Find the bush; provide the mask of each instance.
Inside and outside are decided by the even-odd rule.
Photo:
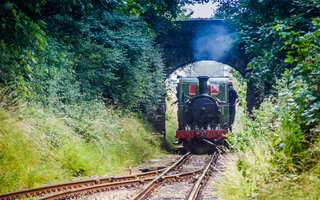
[[[319,136],[315,137],[312,142],[307,140],[299,125],[294,120],[295,113],[290,112],[290,106],[292,101],[290,99],[290,86],[286,84],[286,81],[279,81],[277,89],[280,95],[276,98],[267,99],[261,104],[260,109],[253,112],[254,121],[247,117],[242,119],[242,128],[228,138],[236,152],[234,155],[227,156],[225,164],[226,171],[224,172],[219,180],[219,190],[221,191],[223,199],[286,199],[289,197],[293,199],[315,199],[320,190],[315,184],[319,182],[319,178],[312,178],[318,175],[318,164],[320,159],[319,140]]]

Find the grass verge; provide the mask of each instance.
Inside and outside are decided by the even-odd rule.
[[[292,123],[285,105],[280,102],[276,104],[274,100],[268,100],[263,103],[258,111],[254,112],[255,120],[253,121],[244,116],[242,120],[242,128],[236,131],[234,135],[229,138],[233,146],[234,153],[227,157],[224,163],[225,170],[222,172],[217,184],[221,199],[235,199],[239,200],[244,199],[304,199],[320,199],[320,180],[319,159],[320,161],[319,136],[313,142],[304,140],[296,124]]]
[[[143,160],[153,157],[162,153],[160,147],[160,140],[156,134],[150,127],[142,123],[136,115],[131,113],[124,114],[111,108],[106,108],[102,102],[91,102],[81,103],[65,108],[66,113],[59,113],[52,108],[45,108],[35,104],[27,104],[23,110],[15,110],[2,106],[8,104],[0,103],[0,192],[5,192],[38,186],[47,183],[65,180],[71,177],[87,176],[91,175],[114,174],[122,172],[129,166],[138,164]]]

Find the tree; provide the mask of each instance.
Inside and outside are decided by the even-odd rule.
[[[240,36],[240,43],[244,48],[247,56],[250,61],[251,74],[250,79],[254,80],[260,90],[262,99],[272,93],[273,86],[275,85],[278,78],[285,76],[288,81],[288,86],[292,91],[290,104],[293,112],[294,119],[306,133],[316,131],[315,127],[319,124],[319,111],[318,78],[319,65],[317,64],[319,59],[319,37],[318,32],[320,9],[320,2],[317,0],[285,0],[281,1],[265,0],[221,0],[218,12],[218,16],[224,18],[235,27]]]

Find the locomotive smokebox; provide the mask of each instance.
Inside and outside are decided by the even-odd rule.
[[[207,76],[200,76],[198,77],[197,77],[199,81],[199,95],[208,95],[207,92],[207,84],[209,77]]]

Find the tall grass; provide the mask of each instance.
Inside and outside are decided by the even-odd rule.
[[[173,143],[177,141],[176,134],[176,130],[178,130],[178,126],[177,111],[173,106],[177,106],[178,105],[174,105],[167,107],[166,116],[166,137],[167,149],[172,151],[174,149],[174,145]]]
[[[320,180],[319,165],[320,155],[319,142],[307,143],[297,125],[292,122],[285,99],[268,99],[261,105],[260,109],[254,112],[255,121],[245,117],[242,120],[242,128],[237,130],[235,134],[229,136],[229,140],[232,144],[235,153],[227,156],[224,163],[225,169],[218,181],[218,188],[222,199],[320,199],[320,189],[319,184]]]
[[[1,97],[2,103],[0,103],[0,192],[5,192],[37,186],[47,183],[61,181],[73,177],[93,175],[114,174],[122,172],[129,166],[137,164],[144,160],[155,156],[162,153],[160,147],[160,140],[156,134],[148,125],[142,123],[137,115],[130,113],[125,114],[112,108],[108,108],[102,103],[98,101],[83,102],[67,107],[66,105],[64,113],[60,113],[52,107],[43,107],[33,103],[27,104],[23,110],[9,109],[10,102],[6,102],[6,97]]]
[[[225,169],[218,181],[218,189],[220,193],[221,199],[234,199],[238,200],[245,199],[260,199],[265,200],[274,199],[285,200],[290,199],[294,200],[299,199],[310,199],[314,200],[320,198],[320,177],[320,166],[318,164],[309,170],[306,170],[301,173],[287,173],[280,169],[274,157],[281,157],[289,159],[283,152],[278,152],[270,142],[255,139],[250,141],[252,145],[244,150],[231,155],[226,156],[224,164]]]
[[[175,90],[169,88],[169,85],[167,85],[167,90],[166,109],[166,147],[169,151],[173,151],[174,149],[174,145],[173,143],[177,141],[176,134],[176,130],[178,130],[178,118],[177,114],[178,110],[178,103],[175,101],[177,101],[176,92]]]
[[[262,183],[268,179],[268,175],[272,167],[272,163],[268,162],[272,159],[272,154],[269,150],[270,148],[269,144],[262,141],[251,140],[252,146],[246,148],[245,151],[239,151],[236,153],[228,155],[225,159],[224,166],[225,170],[222,175],[218,182],[219,184],[219,189],[221,193],[221,197],[224,199],[233,199],[237,200],[246,199],[255,199],[257,198],[261,183]]]

